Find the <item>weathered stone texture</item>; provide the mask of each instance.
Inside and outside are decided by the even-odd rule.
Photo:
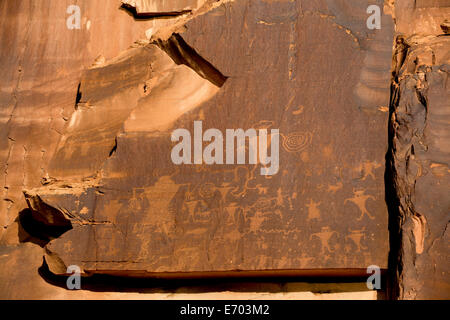
[[[391,269],[395,271],[393,291],[392,295],[401,299],[448,299],[450,295],[449,258],[449,237],[447,229],[450,218],[450,204],[448,196],[450,192],[449,167],[450,146],[449,117],[450,112],[448,80],[449,66],[449,39],[445,34],[446,18],[450,12],[450,2],[440,1],[417,1],[415,7],[412,1],[396,1],[397,30],[398,35],[394,57],[390,126],[390,150],[388,154],[387,185],[391,202]]]
[[[405,60],[395,77],[391,120],[392,140],[391,156],[392,166],[392,176],[398,198],[400,251],[399,263],[399,296],[406,299],[443,298],[450,298],[449,263],[449,235],[447,229],[450,217],[450,172],[449,168],[450,150],[450,133],[448,129],[450,122],[450,113],[448,79],[450,58],[448,53],[449,39],[445,37],[430,37],[415,36],[402,40],[403,53]]]

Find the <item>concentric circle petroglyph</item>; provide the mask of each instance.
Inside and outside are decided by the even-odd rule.
[[[312,134],[309,132],[294,132],[287,135],[288,136],[282,135],[283,139],[282,145],[284,149],[288,152],[299,152],[303,150],[310,145],[312,138]]]

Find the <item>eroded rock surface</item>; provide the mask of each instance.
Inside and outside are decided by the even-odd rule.
[[[396,1],[396,23],[398,34],[393,59],[393,71],[390,125],[390,150],[388,154],[386,189],[391,209],[391,268],[395,272],[392,296],[402,299],[448,299],[450,290],[448,233],[447,228],[450,218],[450,205],[448,195],[450,191],[448,162],[449,158],[449,94],[448,83],[449,61],[449,38],[445,34],[446,18],[450,12],[450,2],[445,0],[407,2],[409,1]]]
[[[416,37],[399,40],[399,48],[403,48],[404,61],[395,77],[393,100],[393,113],[391,119],[392,141],[392,168],[393,180],[398,198],[400,240],[399,277],[399,293],[402,298],[411,299],[436,298],[448,298],[450,290],[449,281],[449,234],[447,230],[450,218],[450,173],[448,161],[450,157],[450,134],[448,129],[450,122],[450,112],[448,82],[449,70],[449,58],[448,50],[450,43],[448,37]]]

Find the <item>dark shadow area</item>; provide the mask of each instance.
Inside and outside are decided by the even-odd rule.
[[[76,99],[75,102],[75,107],[74,105],[75,110],[78,109],[78,103],[80,103],[82,95],[81,90],[80,92],[81,84],[82,83],[79,83],[77,89]]]
[[[43,247],[51,240],[57,238],[69,230],[72,229],[72,225],[62,226],[49,226],[38,220],[35,216],[37,213],[28,208],[21,211],[18,216],[16,220],[18,224],[18,235],[20,243],[26,242],[30,242],[38,245]]]
[[[157,19],[157,18],[161,19],[173,18],[180,15],[186,14],[191,12],[191,10],[185,10],[169,12],[160,12],[142,13],[138,13],[135,7],[132,6],[127,4],[123,4],[118,8],[121,10],[125,11],[128,15],[132,16],[135,20],[144,20]]]
[[[322,277],[291,277],[269,276],[260,277],[256,276],[248,277],[229,277],[183,278],[174,278],[170,279],[117,276],[101,274],[94,274],[89,276],[82,276],[81,281],[81,289],[96,292],[150,293],[197,293],[220,292],[228,291],[233,292],[267,292],[271,293],[284,292],[300,292],[329,293],[370,291],[366,286],[366,277]],[[39,275],[48,283],[66,289],[66,283],[68,276],[62,275],[55,275],[49,269],[44,258],[42,266],[38,269]],[[381,292],[377,295],[379,299],[384,297],[384,293]],[[386,283],[383,279],[382,283]]]
[[[385,163],[386,163],[384,176],[385,190],[385,200],[388,210],[388,219],[389,239],[390,247],[388,259],[388,266],[387,279],[386,283],[387,287],[386,291],[387,299],[397,299],[398,295],[398,271],[400,271],[401,265],[400,261],[401,239],[400,213],[399,210],[400,202],[398,198],[395,186],[395,180],[394,147],[393,142],[395,132],[391,121],[393,113],[398,102],[398,91],[395,85],[397,75],[394,71],[391,87],[391,91],[388,124],[388,150],[385,156]]]
[[[177,65],[183,64],[194,70],[198,74],[218,87],[222,87],[227,79],[223,74],[210,63],[201,56],[190,46],[189,46],[179,34],[175,33],[166,41],[158,40],[154,42],[155,44],[169,55]]]
[[[109,153],[108,157],[111,157],[117,150],[117,138],[116,136],[114,145],[113,147]]]

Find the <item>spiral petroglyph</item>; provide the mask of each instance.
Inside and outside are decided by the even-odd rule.
[[[288,152],[299,152],[303,150],[310,145],[312,138],[312,134],[309,132],[294,132],[287,135],[288,136],[282,135],[283,140],[282,145],[284,149]]]

